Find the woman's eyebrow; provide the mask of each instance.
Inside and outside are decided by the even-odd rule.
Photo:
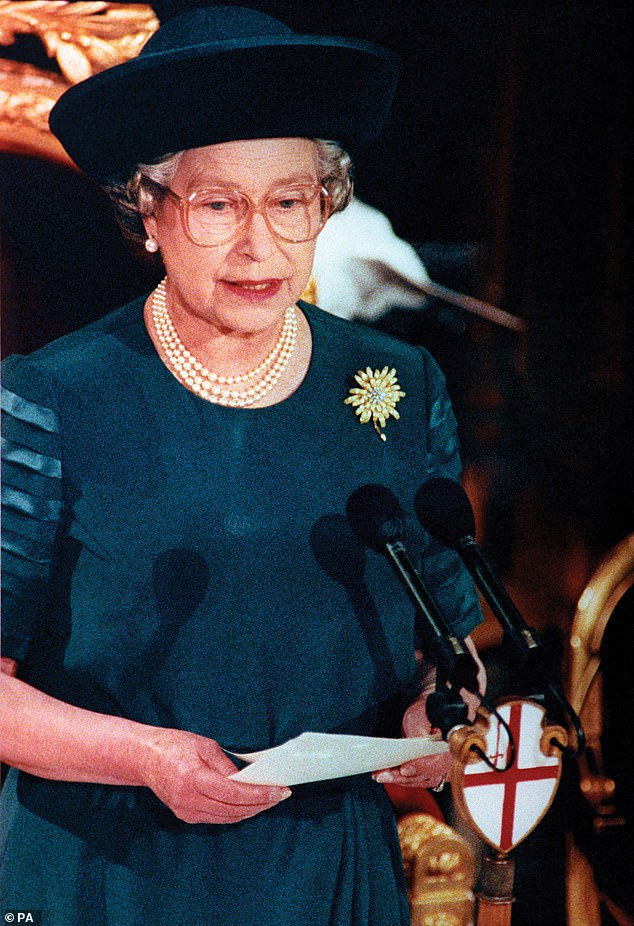
[[[233,183],[229,180],[221,180],[214,178],[210,175],[201,174],[197,176],[192,176],[188,185],[188,189],[220,189],[228,191],[237,190],[241,190],[240,184]],[[301,184],[313,184],[319,180],[311,173],[302,172],[288,175],[284,177],[271,181],[267,189],[270,192],[290,186]]]

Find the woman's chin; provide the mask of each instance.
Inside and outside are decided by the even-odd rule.
[[[263,300],[255,301],[243,300],[227,302],[212,308],[209,320],[225,333],[235,332],[247,335],[277,329],[283,320],[286,309],[293,304],[293,300],[279,298],[275,300]]]

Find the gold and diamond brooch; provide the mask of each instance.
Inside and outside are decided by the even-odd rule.
[[[387,420],[391,417],[398,420],[400,416],[395,406],[406,393],[402,391],[397,380],[396,369],[385,366],[382,370],[373,370],[368,366],[365,371],[358,371],[354,377],[359,386],[350,389],[350,395],[344,400],[344,404],[351,404],[354,408],[361,424],[371,421],[376,432],[382,440],[387,440],[381,429],[385,428]]]

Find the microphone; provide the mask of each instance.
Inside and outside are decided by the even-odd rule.
[[[526,624],[501,582],[489,565],[475,539],[475,520],[471,504],[461,485],[447,478],[435,478],[422,485],[415,496],[414,510],[423,527],[438,541],[456,551],[471,574],[476,584],[504,631],[505,636],[519,661],[545,685],[544,699],[548,699],[567,715],[575,729],[577,740],[576,748],[567,747],[553,740],[563,753],[572,757],[580,756],[585,747],[585,736],[578,717],[563,695],[550,669],[548,653],[537,632]]]
[[[446,681],[458,689],[462,688],[479,695],[477,677],[477,664],[463,642],[452,632],[414,565],[405,546],[405,514],[396,496],[385,486],[378,484],[367,484],[354,491],[346,503],[346,513],[351,526],[358,539],[367,547],[387,557],[416,608],[416,627],[425,653],[444,675]]]
[[[544,647],[535,630],[525,623],[506,590],[489,565],[475,539],[475,521],[471,504],[461,485],[447,478],[434,478],[421,486],[415,497],[414,510],[423,527],[437,540],[458,553],[504,631],[518,658],[541,674],[543,670],[543,658]]]

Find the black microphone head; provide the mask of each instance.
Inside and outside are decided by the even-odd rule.
[[[434,538],[447,546],[454,548],[458,547],[462,538],[475,536],[475,520],[472,508],[468,498],[461,485],[447,478],[435,478],[422,485],[416,494],[414,505],[414,510],[422,525]]]
[[[367,484],[355,490],[350,496],[346,504],[346,513],[351,526],[358,539],[365,545],[376,552],[385,553],[386,544],[404,540],[406,525],[405,514],[396,496],[385,486],[378,484]]]

